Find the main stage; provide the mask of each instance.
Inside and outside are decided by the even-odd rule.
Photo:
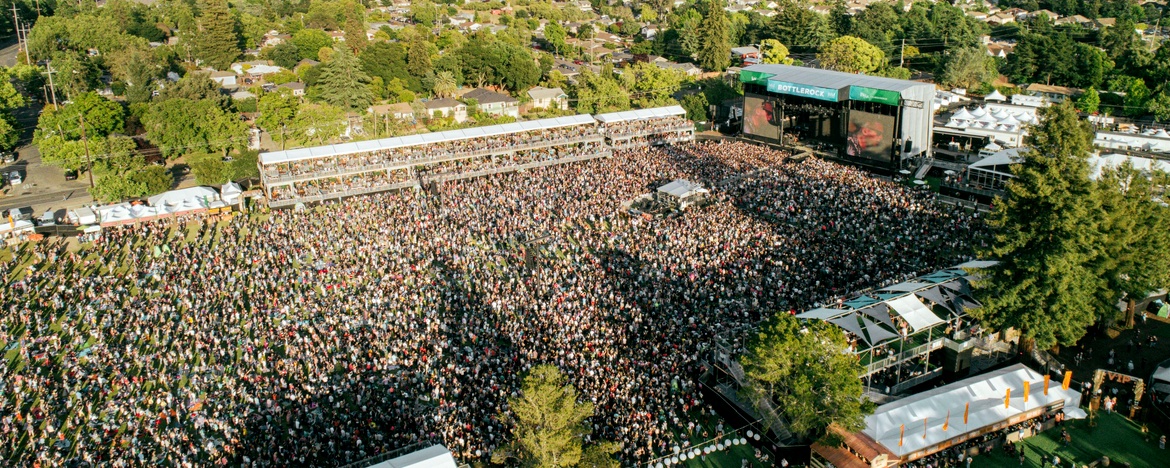
[[[931,107],[936,88],[933,84],[785,65],[761,64],[744,68],[739,75],[744,87],[743,137],[768,144],[808,147],[817,153],[885,172],[893,172],[900,168],[903,160],[925,154],[931,146],[933,123]]]

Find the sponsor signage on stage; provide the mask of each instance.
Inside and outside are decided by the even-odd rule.
[[[858,86],[850,86],[849,96],[850,100],[885,104],[895,106],[899,106],[901,102],[901,95],[899,92]]]
[[[768,73],[749,70],[742,70],[740,73],[740,79],[741,83],[751,83],[761,85],[766,85],[769,77],[774,75]]]
[[[833,102],[838,102],[838,90],[805,85],[781,81],[769,80],[766,86],[768,92],[792,95]]]

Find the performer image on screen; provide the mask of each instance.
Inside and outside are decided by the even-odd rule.
[[[847,154],[850,156],[859,156],[868,150],[872,152],[882,144],[884,132],[884,125],[880,122],[866,122],[860,123],[851,119],[849,126],[847,140]]]

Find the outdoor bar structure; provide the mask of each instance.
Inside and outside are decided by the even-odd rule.
[[[980,305],[971,295],[969,270],[991,266],[994,262],[972,261],[896,284],[861,293],[831,305],[810,310],[797,315],[799,319],[827,321],[844,330],[864,369],[861,377],[871,392],[883,395],[896,395],[916,386],[941,376],[945,368],[955,372],[967,371],[970,364],[974,322],[967,319],[967,310]]]
[[[647,145],[659,145],[693,141],[694,137],[694,124],[685,118],[686,112],[680,105],[664,107],[626,111],[596,115],[595,119],[601,124],[600,129],[613,149],[624,149]]]
[[[861,432],[848,434],[838,446],[814,444],[813,467],[825,467],[827,462],[838,468],[892,467],[929,457],[946,449],[957,448],[965,452],[1016,441],[1033,433],[1032,429],[1022,424],[1046,415],[1051,416],[1059,412],[1072,419],[1082,418],[1086,415],[1079,407],[1082,396],[1078,389],[1069,387],[1060,377],[1047,376],[1021,364],[1017,364],[916,394],[897,401],[879,406],[873,414],[865,418],[866,427]],[[1049,427],[1054,423],[1050,418],[1041,428]]]
[[[592,116],[585,114],[398,137],[261,153],[258,163],[265,195],[270,207],[282,207],[397,189],[421,186],[425,184],[611,156],[613,149],[693,140],[693,123],[685,119],[685,112],[680,105]]]

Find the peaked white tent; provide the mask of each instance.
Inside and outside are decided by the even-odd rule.
[[[985,98],[985,100],[990,101],[999,101],[1001,102],[1006,100],[1006,96],[1005,96],[997,90],[993,90],[993,92],[989,94]]]

